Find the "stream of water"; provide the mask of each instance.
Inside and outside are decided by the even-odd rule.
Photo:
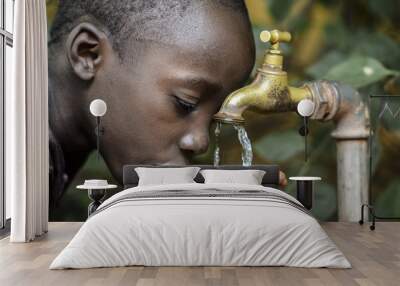
[[[243,125],[234,125],[235,130],[237,130],[239,140],[242,146],[242,165],[245,166],[251,166],[252,164],[253,155],[251,142]]]
[[[238,138],[242,147],[242,165],[245,166],[251,166],[252,164],[253,155],[251,142],[245,129],[244,126],[240,125],[234,125],[234,127],[238,134]],[[221,124],[222,123],[218,122],[217,123],[215,131],[215,142],[216,146],[214,152],[214,166],[218,166],[220,162],[220,155],[219,136],[221,132]]]
[[[220,162],[220,150],[219,141],[219,137],[221,130],[221,123],[219,122],[217,122],[215,132],[215,142],[214,159],[214,166],[218,166]]]

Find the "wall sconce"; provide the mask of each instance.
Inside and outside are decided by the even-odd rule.
[[[107,105],[104,100],[98,99],[94,99],[90,104],[90,112],[96,119],[96,127],[95,131],[96,137],[97,159],[98,160],[99,160],[100,150],[100,136],[104,134],[104,128],[101,128],[101,117],[105,115],[107,111]]]
[[[308,158],[307,137],[307,136],[309,132],[308,125],[308,121],[309,117],[313,114],[315,107],[315,106],[314,102],[308,99],[304,99],[299,102],[297,106],[297,110],[299,114],[299,115],[303,117],[303,125],[299,130],[299,134],[305,138],[305,161],[307,162]]]

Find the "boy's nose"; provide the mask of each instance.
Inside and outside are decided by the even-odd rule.
[[[208,130],[194,130],[186,134],[180,139],[179,146],[181,150],[195,154],[200,154],[206,152],[208,148],[209,142],[209,137]]]

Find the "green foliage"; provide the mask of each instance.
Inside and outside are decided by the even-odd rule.
[[[336,193],[335,188],[331,185],[325,182],[315,182],[314,191],[314,200],[312,212],[318,219],[323,220],[328,220],[335,215],[336,210],[337,212],[336,201]]]
[[[400,70],[400,48],[399,44],[386,35],[382,33],[378,32],[371,32],[364,30],[360,30],[352,39],[352,44],[350,44],[349,50],[353,53],[358,53],[358,54],[373,58],[379,61],[384,65],[391,69]]]
[[[394,21],[398,19],[398,12],[400,8],[400,5],[398,0],[388,0],[382,1],[372,0],[368,0],[367,2],[368,8],[373,14],[379,18],[387,20],[394,20]]]
[[[304,142],[297,132],[292,130],[290,130],[283,132],[279,132],[270,133],[258,140],[253,144],[255,151],[259,155],[266,160],[274,162],[283,162],[293,157],[298,154],[304,150]]]
[[[58,6],[59,0],[46,0],[46,3],[47,17],[48,28],[49,30],[53,21],[58,8]]]
[[[317,79],[321,78],[328,73],[328,72],[331,68],[339,63],[340,63],[345,59],[345,55],[343,53],[336,50],[334,50],[324,55],[318,62],[311,66],[306,70],[307,75]]]
[[[283,20],[290,8],[293,4],[294,1],[292,0],[269,0],[271,1],[267,1],[267,3],[272,15],[273,15],[275,19],[279,20]]]
[[[354,55],[332,67],[326,74],[323,78],[329,80],[333,80],[348,84],[356,88],[360,88],[371,84],[376,83],[388,76],[398,74],[398,72],[385,68],[379,61],[373,58],[364,56]]]
[[[376,211],[379,216],[392,217],[400,217],[400,187],[399,189],[400,184],[400,180],[396,180],[392,181],[387,189],[379,195],[376,201]]]

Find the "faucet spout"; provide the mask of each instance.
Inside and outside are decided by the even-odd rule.
[[[218,113],[214,115],[214,119],[223,123],[240,124],[244,123],[243,113],[248,110],[260,113],[274,113],[291,111],[295,111],[298,103],[303,99],[312,97],[311,91],[306,86],[298,88],[288,86],[286,73],[282,71],[275,71],[260,69],[257,74],[253,82],[235,91],[228,96],[221,107]]]
[[[279,42],[291,40],[289,32],[282,32],[275,30],[270,32],[264,31],[261,35],[261,39],[266,42],[268,41],[272,44],[271,49],[267,51],[264,60],[264,64],[258,70],[255,78],[252,83],[235,91],[228,96],[222,105],[218,113],[214,115],[214,119],[223,123],[240,124],[244,123],[243,113],[247,110],[250,110],[261,113],[271,113],[292,111],[296,110],[297,104],[303,99],[312,97],[311,91],[306,86],[298,88],[288,86],[287,73],[282,70],[283,57],[279,48]]]

